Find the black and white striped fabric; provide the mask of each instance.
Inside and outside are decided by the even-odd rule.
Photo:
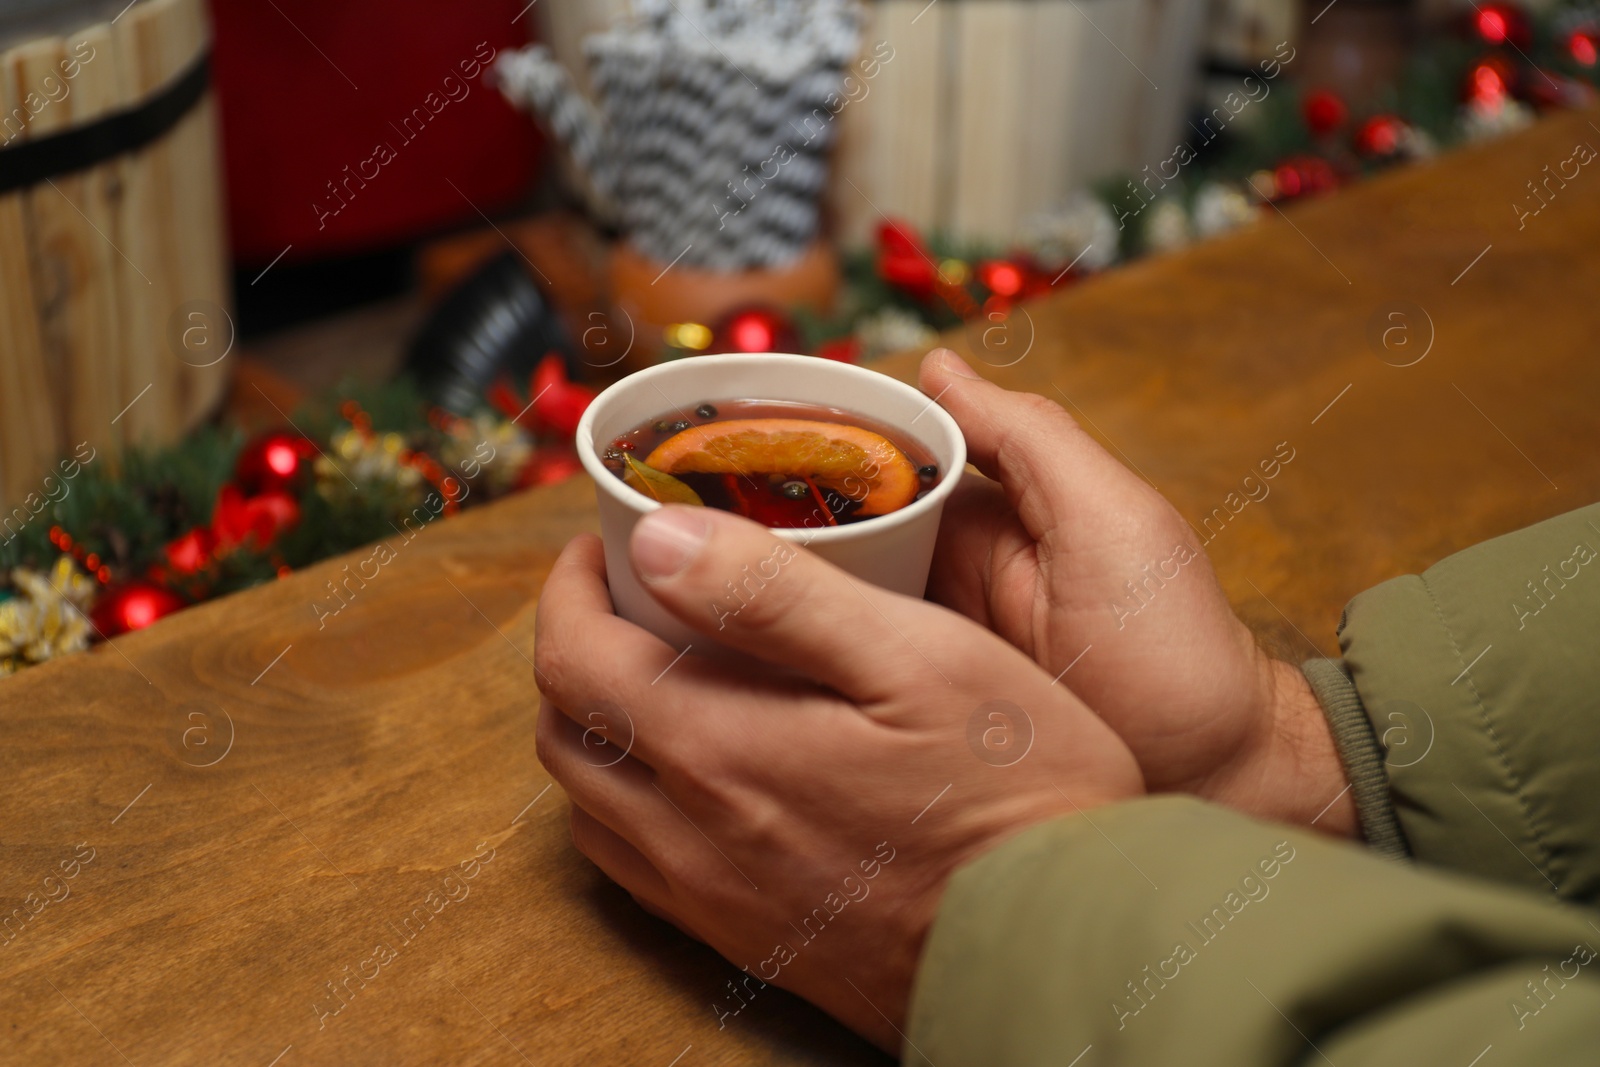
[[[508,99],[537,113],[572,153],[637,250],[655,259],[727,271],[784,265],[797,258],[818,235],[820,198],[827,178],[827,150],[836,136],[837,114],[846,104],[844,75],[858,48],[860,12],[854,0],[636,0],[632,19],[584,41],[598,107],[575,88],[565,70],[542,45],[503,54],[495,66],[498,84]]]

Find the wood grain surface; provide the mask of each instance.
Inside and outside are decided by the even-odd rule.
[[[268,1064],[849,1064],[884,1060],[816,1011],[770,989],[719,1030],[714,1009],[735,969],[639,911],[569,847],[564,799],[534,759],[533,611],[546,568],[570,535],[595,526],[590,487],[581,481],[522,495],[391,542],[396,557],[319,627],[317,605],[370,551],[332,561],[247,593],[201,606],[95,651],[1,681],[0,1061],[11,1063]],[[1511,203],[1579,141],[1600,145],[1600,132],[1582,114],[1560,116],[1505,142],[1390,175],[1185,253],[1141,263],[1071,289],[1010,322],[1015,347],[976,344],[999,380],[1055,396],[1200,525],[1283,441],[1293,450],[1264,497],[1218,524],[1209,550],[1241,612],[1290,655],[1331,648],[1340,605],[1364,586],[1600,496],[1595,399],[1599,395],[1600,173],[1581,172],[1519,231]],[[1397,368],[1409,355],[1368,342],[1369,324],[1394,301],[1411,301],[1432,321],[1433,344],[1421,362]],[[909,355],[887,365],[904,376],[915,366]]]
[[[1238,611],[1284,656],[1335,653],[1339,610],[1354,594],[1389,577],[1418,571],[1451,552],[1600,498],[1600,168],[1567,163],[1580,142],[1600,151],[1600,111],[1555,115],[1515,137],[1388,174],[1332,197],[1293,206],[1242,233],[1101,275],[1062,295],[950,340],[994,381],[1048,395],[1166,495],[1198,530]],[[1546,181],[1545,166],[1579,171],[1572,181],[1552,180],[1548,205],[1520,225],[1514,205],[1538,206],[1526,183]],[[1295,457],[1263,489],[1243,483],[1285,441]]]

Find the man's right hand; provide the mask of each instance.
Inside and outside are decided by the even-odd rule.
[[[921,368],[921,387],[954,417],[966,437],[970,460],[987,478],[967,474],[946,506],[929,584],[928,597],[982,623],[1016,646],[1088,703],[1133,750],[1150,790],[1192,793],[1262,817],[1309,824],[1336,834],[1357,835],[1355,810],[1325,718],[1299,669],[1268,657],[1233,612],[1193,529],[1156,489],[1114,459],[1056,403],[1035,394],[1010,392],[981,379],[951,351],[930,352]]]

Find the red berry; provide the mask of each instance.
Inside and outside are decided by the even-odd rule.
[[[1348,116],[1348,109],[1340,97],[1331,91],[1324,89],[1317,89],[1309,93],[1305,98],[1303,104],[1303,115],[1307,125],[1314,135],[1321,136],[1332,132],[1343,126]]]
[[[1357,131],[1354,141],[1357,152],[1367,157],[1385,157],[1398,152],[1405,129],[1404,122],[1392,115],[1384,114],[1367,119]]]

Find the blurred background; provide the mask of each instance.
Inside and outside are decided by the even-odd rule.
[[[786,350],[866,363],[964,323],[1004,322],[1016,305],[1144,256],[1168,254],[1309,198],[1593,100],[1600,6],[1467,0],[733,0],[489,0],[446,8],[416,0],[0,0],[0,628],[0,672],[17,669],[384,535],[394,517],[444,489],[440,517],[465,505],[447,487],[471,486],[472,504],[575,474],[570,434],[594,390],[643,365],[705,352]]]

